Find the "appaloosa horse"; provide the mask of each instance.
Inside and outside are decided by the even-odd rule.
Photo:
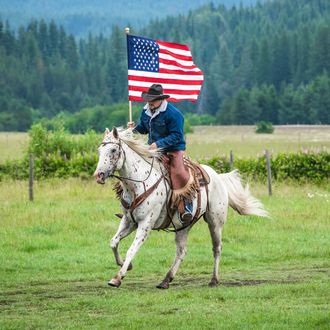
[[[104,138],[98,149],[99,157],[98,165],[94,174],[98,183],[103,184],[108,177],[115,177],[121,181],[122,190],[121,197],[124,213],[117,232],[111,240],[111,245],[117,264],[121,267],[117,275],[107,283],[112,286],[119,287],[123,278],[128,270],[132,268],[131,262],[139,249],[147,238],[151,230],[164,228],[164,224],[169,224],[175,230],[176,254],[174,262],[163,280],[157,287],[166,289],[174,277],[186,253],[186,243],[189,230],[199,217],[203,216],[209,227],[213,245],[214,263],[213,274],[209,286],[216,286],[219,282],[219,266],[222,246],[221,239],[222,228],[227,217],[228,206],[230,206],[242,215],[249,215],[268,216],[261,203],[250,194],[248,187],[243,187],[237,171],[224,174],[218,174],[208,166],[202,165],[209,177],[209,183],[205,186],[200,186],[200,192],[193,202],[193,209],[194,221],[186,227],[180,223],[178,212],[169,213],[167,205],[169,200],[170,183],[166,177],[166,170],[161,160],[161,151],[150,150],[148,145],[133,138],[131,130],[118,131],[115,127],[111,132],[106,128]],[[119,242],[136,229],[136,236],[126,254],[125,260],[122,259],[118,251]],[[115,171],[120,175],[114,175]]]

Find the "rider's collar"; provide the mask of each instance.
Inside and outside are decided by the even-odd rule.
[[[157,116],[160,112],[164,112],[166,110],[168,103],[166,100],[163,100],[163,101],[160,106],[158,107],[154,113],[152,113],[149,107],[149,106],[148,102],[144,107],[143,109],[147,110],[146,111],[145,113],[150,117],[153,118]]]

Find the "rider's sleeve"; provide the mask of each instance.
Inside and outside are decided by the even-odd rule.
[[[169,134],[165,137],[158,140],[156,142],[158,148],[164,148],[164,149],[178,145],[184,138],[183,134],[184,120],[183,116],[179,115],[181,116],[170,116],[167,118],[166,125],[169,132]]]
[[[144,117],[143,111],[141,114],[139,123],[134,127],[133,132],[136,133],[145,134],[149,133],[149,131],[148,126],[147,128],[144,120],[143,119],[143,115]]]

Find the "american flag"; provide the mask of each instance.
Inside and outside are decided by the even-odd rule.
[[[155,83],[163,85],[164,94],[169,94],[170,98],[168,100],[176,102],[183,100],[187,100],[196,101],[203,81],[203,74],[201,70],[195,66],[189,47],[181,44],[167,42],[129,35],[127,37],[128,65],[128,79],[129,101],[142,101],[141,94],[142,91],[147,91],[150,86]]]

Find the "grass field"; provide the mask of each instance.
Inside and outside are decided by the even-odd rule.
[[[248,157],[255,157],[263,154],[264,150],[268,149],[272,154],[276,154],[280,152],[295,152],[308,149],[317,151],[322,150],[330,150],[330,126],[275,126],[274,134],[255,134],[255,126],[206,126],[194,127],[194,133],[187,136],[187,150],[190,157],[197,160],[226,154],[229,158],[230,150],[233,150],[234,156],[243,158]]]
[[[112,183],[101,186],[90,180],[71,179],[66,180],[54,179],[35,182],[34,202],[28,202],[28,183],[24,181],[0,181],[0,329],[251,329],[330,329],[330,187],[281,183],[273,183],[273,196],[268,198],[266,184],[251,182],[253,193],[263,201],[273,218],[242,217],[232,210],[224,227],[220,285],[216,288],[208,288],[213,264],[211,242],[206,224],[201,220],[191,231],[188,241],[188,253],[169,290],[159,290],[154,287],[162,280],[171,264],[175,253],[174,235],[163,232],[153,232],[133,261],[134,268],[127,275],[119,289],[108,287],[107,282],[118,270],[108,243],[120,224],[113,214],[121,210],[111,188]],[[285,151],[297,151],[302,148],[330,150],[330,127],[304,127],[277,127],[273,135],[255,135],[252,127],[196,127],[194,134],[188,135],[188,151],[193,158],[197,159],[226,154],[233,150],[235,156],[254,157],[267,148],[274,153]],[[27,140],[26,134],[0,133],[0,161],[20,158]],[[122,242],[121,249],[123,255],[133,239],[133,235]]]
[[[119,225],[113,214],[119,210],[119,206],[113,195],[110,184],[100,186],[91,181],[70,180],[37,181],[35,188],[35,199],[33,203],[27,201],[27,182],[12,181],[0,183],[0,260],[1,264],[0,305],[0,329],[60,328],[65,329],[296,329],[329,329],[330,319],[330,226],[329,219],[330,187],[274,185],[274,197],[266,197],[266,186],[253,184],[252,189],[257,197],[261,198],[272,215],[272,219],[268,220],[251,217],[242,217],[231,211],[224,228],[220,286],[212,289],[207,286],[212,270],[212,258],[211,243],[206,225],[202,220],[192,229],[188,241],[188,253],[170,289],[163,291],[155,288],[170,266],[175,250],[173,233],[153,232],[134,260],[134,267],[124,280],[120,289],[109,288],[106,281],[118,271],[107,243]],[[121,250],[125,251],[134,236],[123,241]]]
[[[26,148],[28,144],[28,135],[29,134],[25,133],[0,132],[0,163],[5,161],[8,160],[17,159],[21,159]]]
[[[275,126],[274,134],[254,134],[255,126],[202,126],[194,127],[194,133],[187,135],[187,152],[191,158],[197,160],[222,155],[228,155],[232,149],[235,157],[255,157],[262,154],[266,148],[273,154],[281,152],[298,151],[306,149],[317,150],[330,150],[330,126]],[[12,133],[0,132],[0,163],[8,159],[19,159],[22,157],[28,142],[28,135],[25,133]]]

